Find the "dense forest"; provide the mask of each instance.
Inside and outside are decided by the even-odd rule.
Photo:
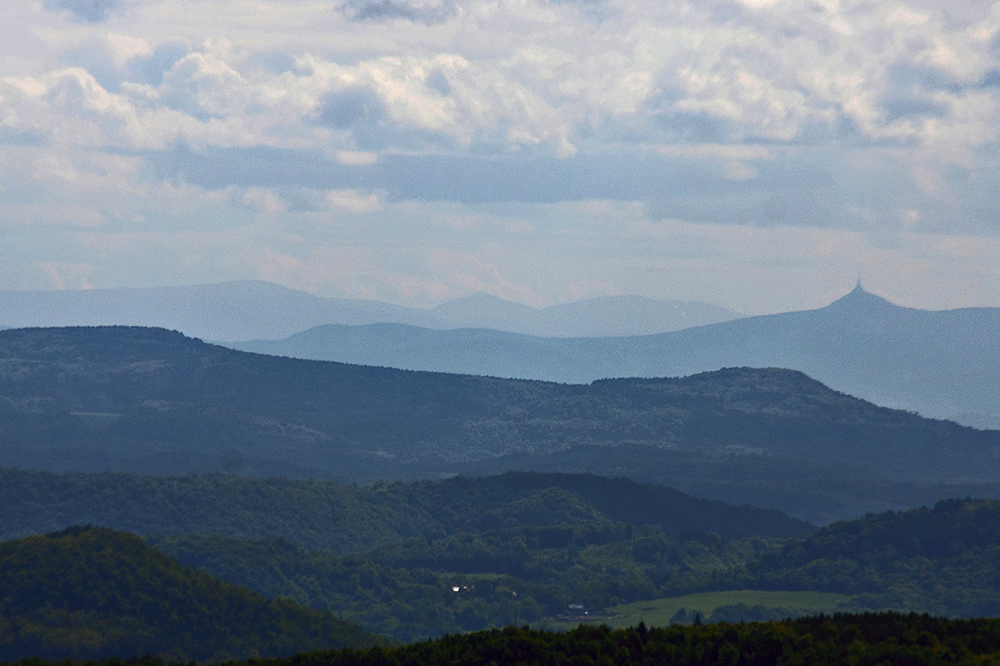
[[[731,570],[778,546],[774,540],[755,538],[724,541],[716,535],[700,533],[670,534],[656,528],[638,528],[622,523],[525,527],[479,533],[462,533],[434,541],[415,538],[348,556],[303,551],[285,540],[246,541],[223,537],[181,536],[150,539],[150,543],[184,563],[271,597],[288,597],[315,608],[329,609],[369,630],[405,641],[511,624],[517,620],[533,624],[566,613],[571,603],[595,612],[620,603],[662,597],[675,588],[695,585],[713,572]]]
[[[564,612],[570,602],[597,609],[617,603],[661,596],[682,580],[692,584],[713,570],[739,566],[780,543],[780,538],[808,535],[812,527],[776,512],[695,499],[667,488],[589,475],[516,473],[480,478],[458,477],[442,481],[346,486],[324,481],[253,479],[223,475],[148,477],[129,474],[58,474],[0,469],[0,503],[9,510],[0,515],[0,533],[15,537],[88,522],[133,531],[184,563],[271,598],[288,597],[313,608],[331,610],[375,632],[407,640],[504,625],[518,617],[531,623]]]
[[[119,473],[63,474],[0,468],[0,533],[0,540],[53,531],[75,524],[94,524],[129,531],[140,535],[203,534],[257,539],[281,537],[305,549],[352,553],[413,537],[436,540],[461,532],[473,532],[534,525],[625,523],[638,526],[653,525],[668,531],[712,532],[726,539],[754,536],[799,537],[808,535],[814,527],[775,511],[700,499],[663,487],[589,475],[513,473],[490,477],[459,477],[438,481],[379,483],[364,487],[319,480],[255,479],[223,474],[162,477]]]
[[[0,469],[0,530],[9,537],[49,531],[68,525],[94,523],[133,531],[181,562],[270,598],[288,598],[310,608],[332,611],[372,631],[406,641],[506,625],[517,619],[534,624],[565,614],[570,603],[594,612],[619,604],[714,590],[818,591],[845,594],[841,610],[913,610],[960,617],[1000,614],[996,599],[1000,597],[1000,503],[993,501],[950,501],[907,512],[889,512],[834,524],[817,530],[775,512],[694,499],[666,488],[588,475],[512,473],[491,477],[356,486],[324,481],[253,479],[224,475],[149,477],[130,474],[58,474]],[[774,618],[776,610],[736,607],[717,613],[716,619]],[[692,621],[691,613],[675,621]]]
[[[780,542],[761,538],[724,540],[716,535],[692,532],[671,533],[652,527],[641,528],[619,523],[522,528],[451,536],[439,540],[409,539],[348,557],[302,552],[286,543],[270,541],[252,543],[208,537],[172,537],[155,543],[185,562],[268,595],[287,595],[306,604],[337,609],[367,628],[407,640],[444,633],[508,624],[515,615],[532,624],[559,614],[572,602],[593,610],[628,602],[715,590],[817,591],[846,595],[840,609],[896,609],[959,617],[1000,617],[1000,501],[958,500],[900,513],[890,512],[824,527],[805,539]],[[719,611],[715,618],[736,620],[775,616],[773,611],[741,606]],[[441,593],[453,584],[461,587],[460,594]],[[678,622],[692,621],[691,613],[674,618]]]
[[[456,473],[481,474],[513,469],[590,472],[656,482],[707,496],[779,508],[817,523],[887,507],[905,507],[956,494],[955,484],[996,484],[1000,435],[876,406],[829,389],[800,373],[785,370],[729,369],[684,378],[602,380],[584,386],[395,370],[264,356],[229,350],[159,329],[110,327],[0,330],[0,430],[5,442],[0,464],[55,471],[125,470],[160,474],[215,471],[350,481],[433,478]]]
[[[956,617],[1000,615],[1000,502],[979,500],[941,502],[934,507],[872,515],[822,528],[803,539],[744,538],[613,521],[562,487],[553,486],[543,491],[529,491],[531,511],[510,511],[508,527],[387,539],[376,546],[344,553],[305,548],[284,538],[244,539],[234,535],[150,534],[147,547],[134,537],[105,529],[73,528],[44,537],[33,537],[0,545],[0,615],[5,623],[2,656],[41,654],[81,657],[123,653],[140,642],[155,653],[197,658],[286,653],[310,643],[333,618],[316,611],[330,611],[373,632],[406,642],[518,623],[546,624],[575,607],[601,617],[604,607],[712,590],[820,591],[843,594],[834,608],[915,610]],[[736,604],[718,607],[705,621],[766,619],[788,616],[782,609]],[[431,484],[437,493],[458,500],[452,492],[462,479]],[[545,475],[509,475],[514,485],[531,487]],[[268,637],[263,644],[224,635],[245,630]],[[669,622],[696,623],[696,613],[679,611]],[[226,604],[235,604],[248,610],[230,622]],[[171,646],[154,638],[178,635],[186,640]],[[373,639],[358,628],[348,631],[351,640]],[[217,617],[217,623],[195,622],[200,613]],[[420,484],[397,484],[403,496]],[[182,566],[198,568],[214,578]]]
[[[614,631],[604,626],[581,626],[564,634],[513,626],[463,635],[450,635],[435,640],[391,648],[304,653],[290,658],[248,661],[256,666],[462,666],[534,664],[624,666],[708,666],[816,666],[945,665],[976,666],[997,663],[1000,658],[1000,620],[947,620],[924,615],[867,614],[824,616],[774,622],[739,624],[720,624],[650,628],[643,625]],[[90,666],[163,666],[163,662],[153,657],[128,661],[91,662]],[[46,662],[31,660],[23,666],[43,666]]]
[[[314,611],[287,599],[271,600],[183,565],[131,535],[102,528],[77,527],[50,534],[0,544],[0,661],[25,658],[78,659],[156,654],[173,661],[222,661],[269,656],[282,656],[305,650],[368,646],[385,641],[327,612]]]
[[[855,603],[873,608],[907,608],[955,617],[1000,616],[1000,502],[993,500],[951,500],[903,512],[887,512],[869,515],[857,520],[839,522],[818,530],[805,539],[788,541],[781,549],[766,553],[747,564],[745,569],[729,574],[713,572],[698,589],[738,589],[811,590],[855,595]]]

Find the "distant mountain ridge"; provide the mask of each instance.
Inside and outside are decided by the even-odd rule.
[[[946,418],[981,428],[1000,428],[1000,308],[968,308],[944,311],[926,311],[897,306],[859,287],[826,307],[813,310],[742,318],[663,334],[615,338],[546,339],[484,330],[433,331],[398,325],[319,327],[280,340],[232,343],[233,348],[285,356],[403,368],[578,383],[611,377],[683,376],[728,367],[778,367],[799,370],[833,388],[887,406],[911,410],[933,418]]]
[[[537,309],[503,300],[481,292],[436,306],[429,311],[449,323],[448,328],[475,328],[542,337],[609,337],[641,335],[673,331],[741,318],[741,314],[710,304],[694,301],[660,300],[634,295],[596,297]],[[385,321],[372,323],[408,323]]]
[[[880,407],[830,389],[800,372],[776,369],[733,368],[681,378],[619,379],[575,385],[408,371],[274,357],[231,350],[160,329],[112,327],[0,330],[0,421],[3,425],[2,465],[57,471],[117,470],[162,474],[222,471],[254,476],[277,475],[369,482],[381,479],[414,479],[518,470],[595,473],[663,484],[699,496],[778,509],[816,525],[878,509],[899,508],[956,495],[981,494],[1000,477],[1000,432],[975,430]]]
[[[720,307],[693,301],[656,300],[635,296],[608,296],[537,309],[481,293],[475,294],[428,309],[411,308],[370,300],[323,298],[263,281],[249,280],[190,286],[52,291],[0,291],[0,325],[15,327],[99,326],[120,325],[161,327],[181,331],[187,335],[210,340],[240,340],[284,337],[321,324],[354,325],[393,323],[436,329],[473,327],[544,336],[606,336],[656,333],[729,320],[743,315]]]

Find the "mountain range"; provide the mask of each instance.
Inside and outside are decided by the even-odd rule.
[[[279,475],[358,482],[523,470],[594,473],[668,485],[697,496],[778,509],[815,524],[887,508],[903,508],[956,495],[992,495],[1000,475],[1000,435],[881,407],[835,391],[795,370],[733,368],[681,378],[605,380],[578,385],[399,370],[275,357],[230,350],[157,328],[107,327],[0,330],[0,412],[3,440],[0,465],[56,471],[129,471],[158,474],[225,471],[254,476]]]
[[[380,323],[394,323],[436,329],[474,327],[541,336],[611,336],[656,333],[734,319],[743,315],[717,306],[694,301],[657,300],[636,296],[605,296],[538,309],[481,293],[477,293],[424,310],[368,300],[325,298],[262,281],[239,281],[214,284],[167,287],[48,291],[0,291],[0,324],[9,327],[27,327],[127,325],[163,327],[208,340],[241,340],[287,336],[318,325],[358,325]]]
[[[682,376],[729,367],[777,367],[799,370],[837,390],[880,404],[981,428],[1000,428],[1000,308],[982,308],[930,311],[900,307],[863,290],[860,285],[844,297],[821,309],[741,318],[662,334],[608,338],[541,338],[489,330],[429,330],[404,325],[322,326],[279,340],[230,343],[231,347],[260,353],[390,367],[585,384],[600,378]]]

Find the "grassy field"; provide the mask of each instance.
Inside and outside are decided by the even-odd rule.
[[[609,608],[602,613],[597,613],[591,621],[606,624],[614,628],[634,626],[643,621],[648,626],[667,626],[680,610],[686,611],[689,617],[696,613],[707,619],[720,607],[742,605],[751,608],[760,607],[785,610],[792,616],[851,610],[851,597],[837,594],[812,592],[772,592],[747,590],[737,591],[706,592],[679,597],[637,602]],[[579,618],[566,622],[550,622],[545,625],[555,629],[570,629],[579,624]]]

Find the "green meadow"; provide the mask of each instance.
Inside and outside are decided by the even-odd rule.
[[[665,626],[676,620],[679,613],[683,611],[687,615],[686,622],[696,613],[707,621],[721,607],[744,606],[748,608],[781,609],[791,616],[798,616],[851,610],[853,598],[847,595],[831,593],[741,590],[697,593],[683,596],[636,602],[607,608],[602,612],[592,613],[592,622],[606,624],[613,628],[623,628],[636,625],[641,621],[651,627]],[[547,623],[545,626],[555,629],[569,629],[579,624],[579,619],[568,621]]]

